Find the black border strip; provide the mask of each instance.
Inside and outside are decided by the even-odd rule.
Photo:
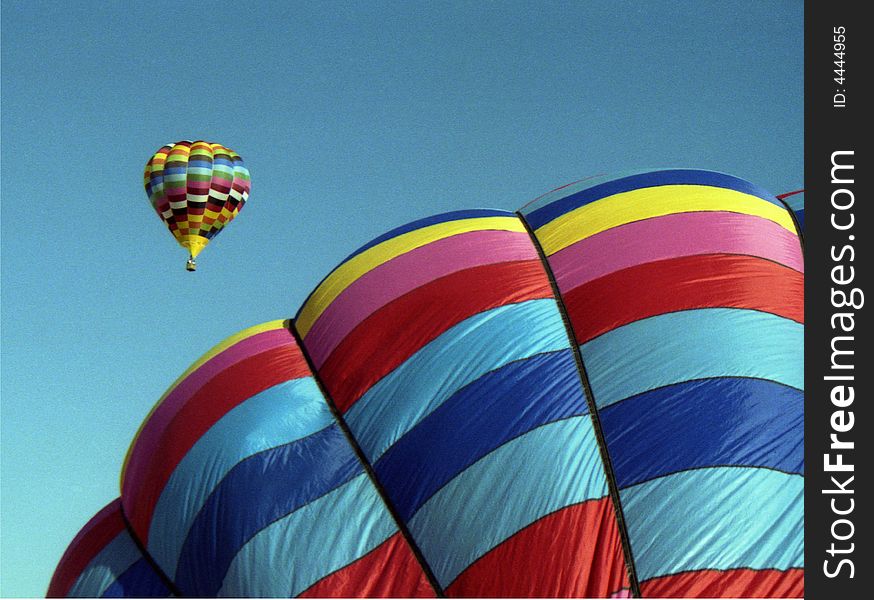
[[[332,397],[324,385],[312,361],[294,324],[294,319],[287,319],[284,323],[285,327],[294,338],[318,387],[336,420],[383,502],[401,532],[437,596],[442,598],[446,597],[444,591],[405,524],[401,519],[386,491],[377,478],[376,474],[336,405]]]
[[[633,597],[641,597],[640,587],[629,538],[614,471],[588,376],[560,290],[542,246],[522,213],[517,211],[516,215],[523,224],[527,233],[538,253],[539,258],[552,288],[553,296],[557,304],[574,357],[581,382],[583,386],[608,483],[609,494],[612,499]]]
[[[161,568],[147,550],[138,537],[135,532],[125,513],[123,502],[119,502],[119,512],[127,532],[144,558],[173,596],[178,597],[185,597],[174,583]]]

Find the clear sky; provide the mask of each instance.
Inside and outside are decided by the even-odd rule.
[[[142,419],[167,386],[195,359],[226,336],[263,321],[293,316],[306,295],[337,262],[369,239],[408,221],[448,210],[481,207],[512,209],[555,187],[589,175],[640,168],[670,166],[710,168],[746,178],[776,193],[797,189],[803,182],[803,18],[801,1],[372,2],[75,2],[2,0],[2,16],[2,483],[0,595],[41,596],[66,545],[94,513],[118,495],[118,477],[125,452]],[[164,143],[184,138],[222,142],[242,155],[252,174],[252,195],[240,217],[200,256],[195,274],[184,271],[185,255],[153,212],[142,188],[142,169],[149,156]]]

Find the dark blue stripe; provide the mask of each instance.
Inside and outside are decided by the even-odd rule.
[[[577,208],[609,196],[642,188],[669,185],[703,185],[731,189],[758,197],[778,205],[782,206],[774,196],[762,188],[741,179],[721,173],[699,170],[677,169],[650,172],[621,178],[588,188],[555,201],[524,216],[532,229],[536,229],[570,211]]]
[[[339,426],[334,424],[303,439],[256,454],[237,464],[214,490],[191,527],[181,553],[175,580],[186,596],[214,597],[221,587],[224,576],[232,560],[242,546],[256,533],[273,522],[333,490],[363,471],[362,467]]]
[[[388,492],[401,518],[407,522],[420,506],[447,482],[476,461],[509,440],[545,423],[588,412],[572,351],[568,349],[536,355],[530,358],[510,363],[485,375],[461,389],[406,434],[377,461],[375,470],[380,481]],[[506,465],[511,471],[515,465]]]
[[[164,598],[173,596],[170,591],[151,567],[145,558],[141,558],[132,565],[123,573],[103,592],[102,597],[107,598]]]
[[[650,391],[612,405],[600,411],[600,419],[619,488],[623,488],[670,473],[700,467],[727,465],[767,467],[790,473],[803,473],[803,391],[766,380],[736,377],[725,377],[684,382]]]
[[[805,212],[803,208],[802,209],[794,211],[795,216],[799,226],[802,231],[804,230],[804,220]]]

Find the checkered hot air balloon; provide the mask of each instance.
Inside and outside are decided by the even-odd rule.
[[[161,147],[147,162],[144,173],[144,185],[151,204],[179,244],[190,252],[186,269],[193,272],[196,268],[195,258],[206,246],[242,209],[248,198],[250,187],[250,177],[240,155],[220,144],[202,141],[181,141]]]

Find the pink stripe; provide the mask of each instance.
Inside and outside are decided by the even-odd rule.
[[[195,392],[216,375],[231,366],[253,355],[278,347],[295,343],[291,335],[286,329],[275,329],[259,333],[240,341],[217,355],[202,365],[177,385],[164,399],[151,415],[137,438],[126,469],[123,484],[123,495],[127,496],[130,490],[139,489],[140,480],[148,466],[162,434],[167,426]]]
[[[801,248],[798,237],[772,221],[756,216],[725,212],[694,212],[673,214],[634,222],[610,229],[580,241],[552,255],[549,261],[562,292],[567,292],[585,283],[625,268],[662,259],[713,253],[745,254],[770,259],[800,272],[804,270]]]
[[[609,598],[632,598],[632,594],[630,589],[622,589],[611,594]]]
[[[317,368],[321,366],[336,346],[364,319],[393,300],[435,279],[472,267],[503,262],[537,258],[537,251],[525,232],[481,230],[447,237],[415,249],[381,264],[363,275],[343,290],[318,318],[305,337],[306,347]]]

